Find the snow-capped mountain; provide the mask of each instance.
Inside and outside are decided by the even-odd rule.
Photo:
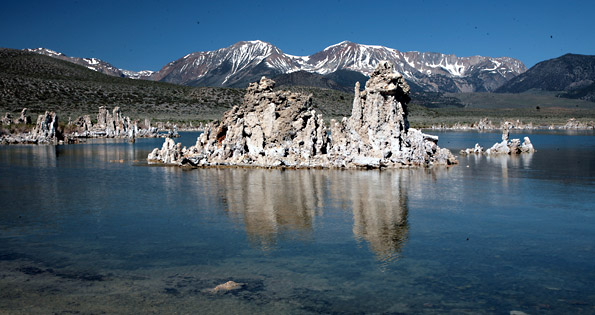
[[[284,54],[277,48],[271,44],[260,41],[242,41],[231,46],[213,51],[191,53],[177,60],[170,63],[154,74],[152,78],[155,80],[188,85],[231,86],[240,86],[257,79],[264,75],[271,76],[282,73],[294,72],[300,70],[301,66],[298,58]]]
[[[267,42],[257,40],[239,42],[231,46],[213,51],[195,52],[167,64],[159,72],[143,71],[137,72],[119,69],[99,59],[70,57],[48,49],[40,48],[27,50],[76,63],[106,74],[137,79],[146,79],[193,86],[215,86],[244,87],[264,76],[272,77],[302,71],[324,76],[337,78],[355,72],[369,76],[380,60],[387,60],[393,63],[396,70],[403,75],[413,88],[421,91],[444,92],[460,92],[493,91],[511,79],[527,70],[521,61],[507,57],[492,58],[480,56],[460,57],[438,53],[402,52],[395,49],[382,46],[364,45],[346,41],[330,46],[321,51],[309,56],[295,56],[283,53],[280,49]]]
[[[84,66],[92,70],[109,75],[120,77],[126,77],[136,79],[147,79],[155,72],[146,70],[137,72],[133,71],[120,69],[100,59],[94,58],[89,58],[71,57],[59,52],[54,51],[46,48],[38,48],[34,49],[25,49],[25,51],[33,52],[67,61]]]
[[[494,58],[481,56],[461,57],[436,53],[404,52],[382,46],[362,45],[346,41],[330,46],[323,50],[310,56],[294,56],[286,54],[269,43],[258,41],[237,42],[229,47],[213,51],[192,53],[167,65],[153,75],[153,79],[188,85],[207,85],[243,87],[249,82],[257,80],[262,75],[272,76],[299,71],[304,71],[326,75],[341,70],[349,70],[358,72],[368,76],[375,68],[379,61],[386,60],[393,62],[395,69],[410,82],[424,90],[431,91],[456,92],[492,91],[527,69],[519,60],[507,57]]]

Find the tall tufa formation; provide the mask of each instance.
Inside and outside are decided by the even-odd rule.
[[[406,105],[409,100],[409,87],[401,76],[394,72],[392,64],[382,61],[371,75],[364,91],[356,84],[352,115],[339,122],[332,120],[330,136],[321,115],[312,109],[311,96],[285,91],[273,91],[274,81],[264,77],[258,82],[249,85],[242,106],[235,106],[224,114],[222,121],[209,124],[194,146],[176,150],[178,158],[172,161],[170,152],[174,145],[168,142],[166,153],[156,148],[148,157],[148,161],[172,164],[189,164],[195,166],[229,165],[271,167],[304,167],[347,168],[363,167],[367,168],[400,167],[458,163],[448,149],[440,149],[436,144],[438,137],[426,135],[408,126]]]
[[[440,149],[437,145],[437,137],[423,134],[418,130],[409,127],[406,104],[410,101],[409,92],[409,87],[401,75],[394,72],[392,64],[385,61],[380,62],[368,81],[364,91],[360,91],[360,86],[356,82],[352,114],[349,118],[345,118],[340,122],[331,120],[332,153],[341,166],[348,166],[352,165],[364,167],[397,167],[417,165],[448,164],[456,163],[454,156],[446,149]]]
[[[118,106],[114,107],[114,108],[111,114],[110,113],[105,106],[100,106],[97,118],[97,122],[99,129],[105,130],[106,136],[109,137],[123,137],[134,138],[136,133],[138,133],[138,127],[132,123],[129,117],[122,117],[121,111]]]
[[[72,136],[80,138],[93,137],[124,138],[133,139],[137,137],[159,137],[158,129],[150,127],[150,121],[145,121],[146,128],[139,128],[137,121],[133,121],[127,116],[122,116],[120,107],[116,106],[111,112],[104,106],[100,106],[97,116],[97,123],[93,125],[90,115],[81,116],[71,123],[74,130]]]
[[[58,144],[63,140],[63,136],[58,129],[58,118],[55,112],[51,111],[45,111],[45,113],[39,115],[36,124],[30,132],[26,132],[4,135],[0,135],[0,144]],[[20,117],[14,121],[10,120],[8,124],[28,124],[32,121],[27,115],[27,108],[24,108],[21,112]],[[8,112],[6,116],[9,116]]]
[[[55,112],[45,111],[45,113],[38,116],[35,128],[31,132],[31,138],[29,142],[41,144],[54,144],[59,141],[61,137],[58,133],[56,128],[58,127],[58,118]]]
[[[249,85],[242,105],[234,107],[225,113],[222,120],[207,125],[203,134],[198,138],[195,146],[183,150],[179,160],[194,165],[251,165],[264,167],[287,166],[322,166],[327,161],[322,158],[327,151],[328,138],[322,117],[313,110],[311,96],[287,91],[273,91],[274,81],[264,77],[258,82]],[[164,161],[159,157],[170,156],[154,150],[147,158],[152,161]]]

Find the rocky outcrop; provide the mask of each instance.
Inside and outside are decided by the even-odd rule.
[[[0,119],[0,123],[3,125],[10,125],[14,122],[12,122],[12,117],[10,113],[8,112],[6,112],[4,116]]]
[[[531,153],[535,152],[534,148],[529,138],[530,137],[524,137],[523,143],[521,143],[520,139],[503,140],[502,142],[494,144],[493,146],[485,151],[485,154],[514,154],[527,153]]]
[[[18,124],[29,124],[31,123],[31,119],[27,114],[28,109],[27,108],[23,108],[19,117],[16,122]]]
[[[76,132],[79,134],[86,134],[90,133],[93,128],[93,123],[92,123],[90,115],[85,115],[78,117],[74,122],[70,122],[70,126],[71,125],[76,127]]]
[[[328,144],[328,136],[321,116],[313,110],[311,97],[302,94],[285,91],[273,91],[274,81],[263,77],[259,82],[249,85],[242,106],[235,106],[229,111],[225,113],[221,121],[207,125],[204,132],[197,140],[196,145],[184,151],[184,155],[192,164],[201,165],[218,165],[223,164],[264,166],[323,166],[326,161],[324,157]]]
[[[3,135],[0,139],[0,143],[5,144],[17,144],[21,143],[38,144],[55,144],[64,139],[57,129],[58,123],[58,118],[55,112],[46,111],[43,115],[39,115],[35,126],[31,132],[15,134]],[[26,112],[26,108],[21,113],[21,117],[17,120],[20,121]]]
[[[172,139],[168,137],[164,142],[161,149],[156,148],[148,155],[148,160],[152,162],[160,162],[166,164],[180,164],[182,161],[182,148],[181,143],[176,144]]]
[[[27,108],[23,108],[21,112],[19,117],[15,120],[13,120],[11,114],[7,111],[4,116],[0,119],[0,123],[4,125],[19,124],[29,124],[31,123],[31,119],[27,114]]]
[[[226,112],[221,120],[207,125],[194,146],[180,149],[177,144],[175,151],[182,156],[171,160],[172,139],[167,139],[161,150],[155,148],[147,159],[152,162],[187,164],[198,166],[226,165],[272,167],[324,167],[367,168],[423,166],[438,164],[453,164],[457,161],[448,150],[439,148],[436,144],[438,138],[424,134],[408,126],[406,105],[409,100],[409,87],[402,77],[394,72],[391,63],[381,62],[361,92],[357,83],[351,118],[345,118],[340,122],[332,120],[330,134],[320,114],[313,109],[311,96],[287,91],[273,91],[274,81],[264,77],[248,87],[243,103]]]
[[[523,129],[527,130],[542,129],[547,129],[547,126],[534,126],[533,122],[525,123],[519,120],[513,121],[504,121],[499,124],[493,122],[486,117],[479,120],[479,121],[470,124],[466,123],[454,123],[453,125],[449,126],[443,124],[437,125],[432,125],[429,129],[440,130],[462,130],[491,131],[501,129],[507,126],[513,129]]]
[[[564,125],[559,129],[576,130],[591,130],[595,129],[595,125],[593,121],[587,122],[581,122],[574,118],[570,118],[565,125]]]
[[[131,139],[143,137],[159,137],[158,128],[151,127],[150,120],[145,120],[145,128],[139,128],[138,122],[130,119],[131,117],[123,116],[119,107],[115,106],[111,113],[105,106],[101,106],[98,111],[96,124],[92,123],[90,115],[82,115],[70,124],[73,130],[72,137],[79,138],[96,138],[100,137],[115,138],[124,138]]]
[[[77,119],[77,126],[79,126],[76,136],[81,137],[98,137],[121,138],[135,138],[138,133],[138,127],[136,122],[132,122],[129,117],[122,117],[121,111],[118,106],[115,106],[111,114],[105,106],[100,106],[97,118],[97,122],[95,125],[91,124],[90,116],[86,115]]]
[[[22,109],[19,119],[12,119],[8,112],[2,120],[2,125],[20,124],[20,130],[7,132],[7,134],[1,136],[0,143],[5,144],[33,143],[44,144],[53,144],[58,143],[62,140],[66,143],[74,143],[79,142],[80,138],[124,138],[133,140],[139,137],[163,137],[168,136],[173,137],[177,136],[177,132],[175,124],[169,134],[160,134],[158,128],[150,127],[150,120],[145,120],[145,128],[138,128],[138,122],[122,115],[119,107],[115,107],[111,113],[103,105],[99,110],[97,117],[97,123],[93,124],[92,120],[90,115],[83,115],[72,121],[70,119],[66,128],[62,128],[58,131],[57,117],[55,113],[47,111],[38,118],[36,126],[29,131],[30,118],[27,115],[27,108]]]
[[[40,144],[49,143],[57,143],[59,139],[58,140],[57,133],[58,119],[57,115],[53,112],[46,111],[43,115],[39,115],[37,120],[36,127],[32,130],[31,135],[35,142]]]
[[[544,125],[534,124],[533,122],[525,123],[517,119],[516,121],[504,121],[497,125],[487,118],[484,118],[477,122],[469,124],[467,123],[456,123],[449,126],[444,124],[432,125],[429,129],[438,130],[467,130],[488,131],[501,129],[508,125],[511,129],[524,130],[591,130],[595,129],[595,123],[592,121],[580,121],[574,118],[570,118],[564,125],[556,124]]]
[[[484,152],[484,148],[479,145],[479,143],[476,143],[474,147],[475,148],[468,148],[460,151],[460,154],[463,155],[479,154],[483,154]]]
[[[336,166],[383,167],[397,167],[415,165],[453,164],[457,161],[447,149],[440,149],[437,145],[438,137],[427,135],[418,130],[409,127],[406,105],[409,101],[409,87],[403,78],[394,72],[391,64],[387,62],[381,62],[371,76],[366,85],[365,90],[360,92],[358,82],[356,85],[352,113],[350,117],[338,122],[331,120],[331,128],[332,146],[330,153]]]
[[[484,151],[482,147],[477,143],[474,148],[470,148],[460,151],[460,155],[481,154],[493,155],[496,154],[512,154],[531,153],[535,152],[535,150],[529,138],[530,137],[524,137],[522,144],[520,139],[509,139],[509,131],[512,125],[505,124],[504,129],[503,127],[502,141],[496,143],[490,148]]]

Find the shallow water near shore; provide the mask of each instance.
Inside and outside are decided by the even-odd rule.
[[[134,313],[468,313],[508,313],[515,310],[527,313],[595,313],[595,133],[536,132],[511,134],[512,138],[528,135],[538,152],[519,156],[459,156],[459,166],[445,168],[369,171],[326,170],[192,169],[146,165],[145,158],[154,147],[160,147],[164,139],[138,139],[135,143],[101,140],[70,146],[0,146],[0,312],[5,313]],[[456,153],[477,143],[487,148],[501,139],[498,133],[428,131],[440,136],[439,145]],[[215,294],[209,290],[230,280],[243,284],[240,289]],[[198,133],[183,133],[181,140],[187,147],[194,143]]]

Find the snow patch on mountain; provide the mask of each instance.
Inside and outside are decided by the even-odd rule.
[[[156,71],[146,70],[137,71],[125,70],[123,69],[121,70],[125,77],[133,79],[149,79],[155,72]]]
[[[54,57],[60,56],[64,56],[64,54],[45,48],[43,48],[39,47],[41,48],[29,49],[25,49],[25,51],[37,53]]]

